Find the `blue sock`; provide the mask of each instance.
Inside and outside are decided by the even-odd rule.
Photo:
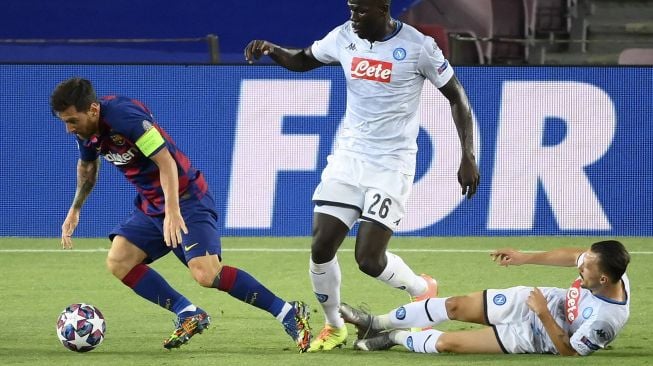
[[[266,311],[276,317],[281,311],[286,302],[275,295],[262,284],[245,271],[233,267],[223,266],[220,272],[214,281],[212,287],[225,292],[238,299],[249,304]]]
[[[192,304],[189,300],[172,288],[163,277],[158,274],[155,270],[144,264],[139,264],[133,268],[121,281],[140,296],[164,308],[177,314],[183,309]]]

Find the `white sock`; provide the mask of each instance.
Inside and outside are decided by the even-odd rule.
[[[193,312],[197,310],[197,307],[195,305],[191,304],[187,306],[180,311],[180,314],[186,312]]]
[[[283,321],[285,317],[292,308],[292,306],[287,302],[285,302],[285,303],[281,310],[279,314],[275,317],[278,321],[283,322]]]
[[[436,346],[437,341],[443,332],[433,329],[417,332],[403,331],[393,331],[390,333],[390,337],[396,344],[400,344],[410,351],[418,353],[438,353]]]
[[[392,287],[405,290],[412,296],[418,296],[423,294],[427,289],[427,282],[420,276],[415,274],[405,262],[398,256],[390,252],[386,251],[387,265],[381,274],[376,278]]]
[[[397,329],[420,328],[437,325],[445,321],[450,320],[447,314],[445,303],[448,298],[431,298],[421,301],[410,303],[391,311],[387,314],[378,316],[373,318],[373,326],[377,329]]]
[[[336,328],[343,328],[344,322],[339,313],[340,295],[341,273],[336,255],[331,261],[321,264],[317,264],[310,260],[309,269],[309,274],[311,279],[313,290],[323,310],[326,323]]]

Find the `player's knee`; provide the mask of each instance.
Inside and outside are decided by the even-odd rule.
[[[445,333],[440,336],[436,342],[435,346],[437,351],[441,353],[446,352],[454,353],[459,350],[461,345],[460,342],[453,337],[449,334]]]
[[[355,257],[358,264],[359,269],[364,273],[372,277],[377,277],[384,271],[385,265],[377,258],[370,257],[369,255],[362,255]]]
[[[446,310],[449,319],[480,324],[485,324],[485,319],[482,302],[481,298],[475,294],[472,294],[464,296],[456,296],[448,298],[445,303]]]
[[[347,233],[349,228],[337,218],[327,215],[318,215],[314,220],[312,235],[311,254],[312,260],[316,263],[324,263],[328,262],[334,258],[339,247]]]
[[[217,275],[217,270],[213,269],[203,268],[191,268],[191,273],[194,279],[200,286],[209,288],[212,287],[214,281]]]
[[[464,308],[463,303],[460,296],[455,296],[453,297],[449,297],[445,302],[445,307],[447,312],[447,316],[452,320],[457,320],[461,319],[461,314]]]
[[[311,256],[312,260],[316,263],[325,263],[331,261],[334,257],[336,253],[337,249],[333,242],[327,237],[317,235],[313,237],[311,248]]]
[[[134,266],[127,263],[123,260],[115,256],[110,253],[106,259],[106,264],[107,268],[116,278],[121,279],[125,277]]]

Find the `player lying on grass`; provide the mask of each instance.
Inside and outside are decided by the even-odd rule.
[[[490,254],[502,266],[529,264],[577,267],[580,274],[568,289],[548,287],[531,287],[521,286],[504,289],[489,289],[467,295],[442,298],[432,298],[407,304],[384,315],[374,316],[342,303],[340,310],[344,320],[357,326],[359,339],[354,343],[354,348],[367,351],[388,349],[396,345],[402,345],[410,351],[421,353],[549,353],[567,356],[588,355],[608,345],[622,329],[629,317],[630,292],[628,277],[625,273],[631,256],[620,242],[613,240],[594,243],[588,250],[568,248],[531,254],[509,249],[499,249]],[[444,332],[433,329],[412,332],[405,329],[413,327],[428,327],[435,326],[447,320],[456,320],[490,326],[475,330]]]

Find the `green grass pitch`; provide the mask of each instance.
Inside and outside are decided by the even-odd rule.
[[[351,326],[348,346],[343,349],[317,354],[298,354],[279,323],[267,313],[243,304],[224,293],[200,287],[172,254],[153,265],[174,287],[212,315],[212,327],[180,349],[169,351],[162,348],[162,341],[173,329],[173,315],[135,295],[107,271],[104,264],[109,242],[105,239],[76,239],[74,251],[61,251],[58,239],[0,238],[1,297],[0,302],[0,365],[289,365],[507,365],[572,365],[640,365],[653,363],[651,312],[653,308],[653,238],[628,238],[620,238],[633,255],[629,271],[632,286],[631,317],[625,328],[609,348],[586,358],[565,358],[549,355],[430,355],[407,353],[400,346],[384,352],[363,353],[350,348],[356,332]],[[586,247],[598,237],[533,237],[475,238],[393,238],[390,247],[418,273],[428,273],[439,279],[441,296],[457,295],[484,289],[526,285],[566,287],[576,276],[574,268],[556,268],[540,266],[500,267],[490,261],[488,253],[494,248],[508,246],[525,250],[545,250],[565,246]],[[302,299],[316,311],[319,306],[312,293],[308,272],[310,238],[223,238],[223,258],[225,263],[245,269],[285,300]],[[55,323],[61,309],[73,302],[88,302],[100,308],[107,320],[107,333],[103,344],[91,353],[79,354],[66,350],[55,336]],[[342,270],[342,300],[354,305],[365,303],[376,313],[384,313],[408,301],[406,293],[390,288],[358,271],[353,256],[353,241],[350,237],[343,245],[339,258]],[[450,321],[439,328],[446,330],[469,329],[476,326]],[[314,310],[311,324],[316,334],[322,328],[323,315]]]

